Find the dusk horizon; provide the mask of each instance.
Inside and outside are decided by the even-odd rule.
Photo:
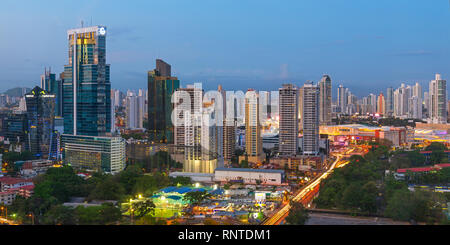
[[[108,27],[106,62],[111,65],[111,78],[112,88],[124,91],[128,89],[136,90],[147,86],[147,71],[153,69],[155,59],[160,58],[171,64],[174,76],[178,77],[182,87],[200,81],[207,90],[216,89],[220,83],[226,90],[245,90],[250,87],[259,90],[278,90],[283,83],[293,83],[300,87],[307,81],[318,82],[324,73],[330,75],[333,85],[333,98],[335,98],[337,85],[343,84],[359,97],[384,92],[388,86],[397,87],[402,83],[411,84],[418,82],[425,88],[437,72],[445,79],[450,78],[450,60],[446,58],[450,53],[447,45],[450,41],[450,33],[443,30],[450,28],[449,1],[424,2],[420,1],[380,1],[361,4],[356,1],[348,1],[338,4],[328,0],[329,8],[322,8],[323,4],[310,1],[282,5],[264,1],[249,1],[235,8],[233,3],[200,1],[190,4],[179,1],[151,2],[139,1],[134,5],[123,5],[118,2],[92,1],[63,4],[56,1],[29,2],[25,5],[16,1],[5,1],[0,12],[0,33],[10,38],[0,40],[0,92],[18,86],[32,88],[38,84],[45,67],[51,67],[53,73],[59,74],[67,63],[67,30],[80,27],[100,24]],[[62,12],[67,8],[73,9],[70,13]],[[123,18],[115,18],[119,13]]]

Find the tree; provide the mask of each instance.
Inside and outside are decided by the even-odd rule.
[[[124,187],[114,180],[113,177],[109,177],[105,179],[105,180],[98,183],[95,188],[88,196],[88,200],[120,200],[125,191]]]
[[[242,168],[249,168],[249,162],[246,160],[242,160],[240,163],[239,167]]]
[[[446,156],[444,151],[448,149],[447,148],[443,143],[436,142],[432,142],[429,146],[427,146],[425,150],[428,151],[432,151],[431,155],[430,156],[430,163],[433,164],[437,164],[441,163],[444,157]]]
[[[119,182],[123,187],[125,191],[126,194],[131,194],[134,187],[138,178],[138,177],[143,176],[142,170],[138,167],[133,165],[129,165],[124,171],[120,172],[118,176],[115,178],[118,178]]]
[[[48,212],[45,213],[42,220],[42,224],[49,225],[73,225],[75,224],[75,220],[74,211],[71,207],[67,207],[62,205],[55,205],[50,208]]]
[[[86,207],[82,206],[78,206],[75,210],[75,214],[77,222],[77,224],[82,225],[105,225],[113,223],[119,221],[121,217],[121,213],[119,208],[110,203],[105,203],[100,206],[90,206]]]
[[[197,205],[201,203],[206,199],[208,199],[211,195],[204,190],[202,191],[195,191],[189,192],[184,195],[183,200],[187,201],[192,204]]]
[[[145,216],[149,214],[154,214],[155,205],[152,200],[148,199],[146,199],[142,201],[137,201],[132,203],[132,208],[134,211],[134,215],[138,218],[144,217]]]
[[[304,225],[307,221],[309,219],[309,215],[307,210],[305,209],[301,203],[297,202],[291,202],[291,208],[287,217],[286,216],[286,220],[287,224],[294,225]]]

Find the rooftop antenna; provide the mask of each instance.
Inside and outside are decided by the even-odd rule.
[[[93,25],[92,16],[91,17],[91,27]]]
[[[84,22],[83,24],[83,20],[81,20],[81,26],[83,29]]]

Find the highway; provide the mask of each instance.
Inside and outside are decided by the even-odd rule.
[[[10,225],[19,225],[14,222],[10,220],[4,218],[0,218],[0,223],[6,223]]]
[[[337,166],[341,167],[347,164],[350,161],[341,161],[342,156],[352,152],[356,149],[353,148],[348,150],[344,154],[336,153],[336,160],[332,164],[329,169],[316,179],[312,182],[306,186],[302,188],[294,198],[292,198],[292,201],[298,202],[300,201],[311,192],[319,187],[320,183],[323,179],[327,178]],[[269,218],[264,221],[261,225],[277,225],[281,223],[285,218],[288,214],[291,207],[289,203],[288,203],[277,212]]]

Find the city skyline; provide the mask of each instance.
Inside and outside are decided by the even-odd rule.
[[[321,9],[319,4],[308,2],[277,5],[266,2],[248,2],[236,9],[229,3],[208,3],[199,1],[191,5],[177,1],[140,3],[135,6],[123,6],[113,2],[106,5],[103,1],[62,4],[52,1],[48,4],[28,3],[25,8],[14,1],[5,1],[5,11],[0,9],[0,31],[11,38],[0,41],[0,53],[7,54],[0,59],[0,92],[9,89],[12,84],[31,88],[38,84],[45,67],[51,67],[53,72],[59,75],[67,61],[66,30],[79,27],[84,19],[84,26],[99,24],[108,26],[108,43],[107,54],[111,68],[111,86],[122,91],[146,87],[146,72],[153,67],[154,59],[161,58],[174,66],[173,74],[180,78],[182,86],[196,82],[202,82],[206,90],[215,89],[219,83],[227,90],[254,88],[260,90],[276,90],[284,83],[292,83],[299,87],[309,80],[317,82],[324,73],[330,75],[335,87],[342,83],[360,98],[370,92],[378,94],[390,86],[396,87],[402,83],[413,84],[417,82],[426,88],[432,75],[439,72],[445,80],[449,75],[445,68],[449,66],[447,45],[450,35],[444,31],[448,26],[449,9],[448,1],[436,1],[432,3],[397,1],[393,3],[386,1],[365,4],[349,1],[339,4],[328,2],[333,8]],[[115,13],[124,10],[133,10],[134,18],[125,13],[125,20],[116,20]],[[161,10],[151,17],[142,17],[148,5]],[[270,9],[282,15],[277,19],[265,15]],[[201,10],[212,7],[219,10],[214,16]],[[73,13],[57,14],[62,7],[74,9]],[[155,20],[162,17],[165,25],[156,27]],[[24,33],[32,34],[33,38],[23,38]],[[40,24],[46,29],[31,28]],[[319,13],[327,17],[316,20]],[[377,17],[383,12],[383,20]],[[238,20],[228,21],[233,16]],[[333,99],[337,95],[333,88]],[[103,8],[109,11],[96,11]],[[356,17],[360,23],[353,22]],[[366,87],[370,84],[379,85]]]

